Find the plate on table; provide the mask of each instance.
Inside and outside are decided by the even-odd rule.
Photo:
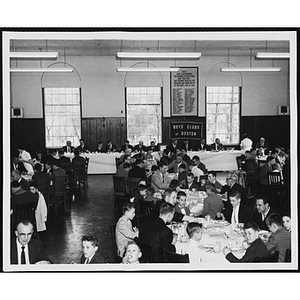
[[[215,228],[209,231],[209,236],[214,237],[222,236],[224,235],[224,231],[219,228]]]

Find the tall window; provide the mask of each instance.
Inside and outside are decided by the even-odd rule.
[[[161,87],[126,87],[127,117],[127,134],[129,141],[133,144],[137,144],[141,139],[145,145],[149,145],[152,140],[156,140],[156,144],[161,142],[161,116],[162,112],[161,105]]]
[[[80,93],[80,88],[43,88],[44,104],[45,131],[46,143],[46,148],[59,148],[66,144],[67,139],[71,141],[73,145],[77,145],[81,136],[81,116]]]
[[[241,88],[236,86],[232,87],[217,87],[206,87],[206,119],[207,143],[209,144],[214,142],[216,138],[220,138],[221,143],[225,145],[239,144],[240,128],[240,102]]]

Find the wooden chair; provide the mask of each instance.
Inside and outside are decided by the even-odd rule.
[[[152,215],[151,217],[151,214],[142,214],[144,215],[136,216],[137,225],[136,223],[136,225],[139,229],[141,225],[146,221],[150,219],[151,219]]]
[[[48,178],[37,178],[36,181],[37,186],[38,190],[42,193],[46,202],[47,206],[50,205],[50,182]]]
[[[287,249],[285,255],[284,263],[285,262],[291,262],[291,249]]]
[[[118,256],[118,251],[116,241],[116,223],[112,224],[110,224],[110,228],[112,241],[114,257],[114,262],[116,263],[120,263],[122,260],[122,258]]]
[[[56,213],[58,209],[58,205],[61,203],[63,203],[65,212],[67,210],[66,203],[66,198],[67,186],[68,176],[66,175],[64,176],[55,176],[53,179],[52,191],[51,196],[51,201],[54,206],[55,210]]]
[[[253,262],[278,262],[279,252],[278,250],[276,251],[272,254],[266,257],[256,257]]]
[[[28,220],[35,226],[36,223],[35,218],[35,212],[37,204],[32,202],[33,203],[25,204],[18,204],[14,206],[13,211],[13,223],[15,224],[20,221],[23,220]]]
[[[130,201],[130,196],[127,192],[126,187],[126,182],[124,177],[123,176],[119,176],[113,175],[113,181],[115,197],[115,202],[114,206],[115,210],[115,214],[116,220],[121,216],[121,209],[122,205]]]
[[[75,190],[78,188],[80,189],[80,184],[82,183],[85,191],[86,181],[86,162],[87,161],[83,160],[78,162],[73,162],[72,167],[72,185]]]
[[[87,156],[85,159],[85,181],[87,181],[88,175],[87,177],[88,173],[89,159]]]
[[[141,178],[136,178],[128,177],[127,180],[127,182],[129,190],[130,197],[134,197],[135,195],[136,190],[137,192],[138,183],[140,179]]]
[[[285,192],[285,188],[283,182],[282,177],[280,172],[269,172],[267,173],[268,177],[268,186],[269,192],[271,196],[278,204],[280,206],[284,207],[285,205],[284,200]]]
[[[141,215],[150,214],[154,206],[154,201],[140,201],[140,209]]]
[[[142,241],[138,238],[135,238],[134,240],[136,244],[140,247],[142,253],[142,257],[140,258],[140,262],[143,263],[154,263],[156,262],[154,253],[152,244],[148,244]]]
[[[189,263],[189,255],[187,254],[183,254],[185,255],[174,253],[164,248],[163,247],[164,259],[166,263]]]

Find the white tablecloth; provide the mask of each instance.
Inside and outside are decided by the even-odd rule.
[[[115,152],[117,153],[87,153],[81,154],[81,156],[90,158],[89,159],[88,172],[88,174],[115,174],[116,172],[116,157],[118,158],[123,154]],[[72,154],[65,154],[65,156],[67,156],[71,158],[71,159],[75,156]]]
[[[200,157],[200,161],[204,164],[208,170],[221,171],[233,171],[238,169],[237,166],[236,157],[241,155],[244,152],[240,151],[229,151],[209,152],[193,151],[187,153],[191,158],[196,155]]]
[[[245,254],[245,250],[242,249],[241,245],[244,238],[233,232],[231,232],[231,225],[219,229],[215,228],[207,229],[203,229],[202,237],[200,242],[199,253],[203,264],[231,264],[225,257],[223,253],[223,249],[226,245],[234,250],[233,253],[236,257],[241,258]],[[176,252],[180,254],[185,254],[185,249],[188,243],[184,243],[179,240],[176,244]],[[221,230],[226,232],[230,238],[227,239],[225,235],[214,236],[210,236],[209,232],[213,230],[216,232],[216,230]],[[214,246],[218,243],[216,242],[220,243],[220,251],[216,252],[211,248],[208,248]]]

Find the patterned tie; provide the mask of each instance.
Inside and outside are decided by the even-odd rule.
[[[21,255],[21,264],[26,264],[25,255],[25,250],[24,252],[25,246],[20,247],[22,248]]]

